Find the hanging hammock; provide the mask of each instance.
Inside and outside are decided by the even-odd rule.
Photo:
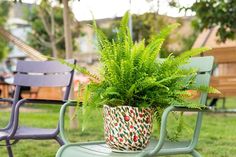
[[[9,32],[7,31],[2,27],[0,27],[0,36],[1,36],[9,42],[13,43],[15,45],[20,49],[27,55],[32,59],[34,60],[43,61],[47,60],[48,59],[44,56],[38,51],[28,45],[23,41]]]

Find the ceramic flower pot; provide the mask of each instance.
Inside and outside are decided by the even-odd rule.
[[[153,112],[150,108],[140,109],[136,107],[125,106],[111,107],[105,105],[103,109],[104,113],[104,124],[105,138],[106,142],[110,148],[114,151],[135,151],[144,149],[148,144],[150,139],[151,133],[152,132]]]

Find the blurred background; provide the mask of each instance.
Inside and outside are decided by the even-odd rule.
[[[73,58],[77,59],[79,65],[86,68],[93,73],[98,73],[99,61],[99,54],[96,45],[96,36],[91,26],[94,19],[111,41],[117,31],[118,23],[126,11],[130,11],[129,26],[134,41],[139,42],[145,38],[145,44],[148,44],[152,38],[163,28],[173,23],[180,23],[181,25],[165,42],[159,57],[166,57],[172,54],[177,55],[189,49],[204,46],[213,48],[201,56],[213,55],[215,58],[215,64],[212,79],[210,84],[222,93],[209,95],[208,105],[215,109],[215,114],[207,114],[204,120],[203,129],[200,139],[199,149],[203,152],[204,156],[215,157],[215,156],[226,157],[235,156],[236,152],[236,134],[235,129],[236,121],[235,117],[236,89],[236,43],[235,39],[236,25],[236,0],[125,0],[13,0],[0,0],[0,97],[11,97],[14,91],[13,80],[13,76],[16,69],[16,64],[18,60],[45,60],[44,56],[48,56],[56,58]],[[46,127],[54,124],[58,116],[58,108],[45,107],[51,114],[52,120],[46,123],[42,120],[48,118],[42,108],[29,106],[31,107],[26,108],[22,120],[29,124],[34,125],[27,119],[33,119],[34,124],[39,124]],[[24,144],[13,148],[13,149],[20,153],[16,154],[17,157],[24,157],[31,156],[27,149],[32,149],[35,155],[41,149],[48,146],[45,152],[40,155],[45,157],[54,156],[58,146],[54,143],[39,142],[36,150],[29,142],[21,142]],[[52,99],[58,99],[62,94],[63,90],[59,88],[52,89],[46,88],[25,88],[22,92],[22,98],[42,98],[49,97]],[[101,129],[92,123],[90,127],[95,127],[90,131],[86,132],[73,131],[73,129],[69,129],[72,133],[72,138],[78,134],[83,139],[101,139],[103,136]],[[0,125],[3,126],[7,123],[8,110],[8,106],[0,103]],[[74,80],[75,86],[75,94],[78,94],[78,85],[88,83],[88,78],[81,74],[77,73]],[[102,123],[101,113],[98,111],[92,118],[100,117],[98,124]],[[5,150],[0,148],[0,156],[6,155]],[[101,133],[93,136],[97,128]],[[191,115],[187,121],[191,122]],[[36,113],[32,116],[30,112]],[[70,127],[77,128],[77,125]]]

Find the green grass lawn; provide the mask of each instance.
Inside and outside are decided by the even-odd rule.
[[[204,157],[230,157],[235,156],[236,152],[236,114],[205,114],[204,116],[202,128],[200,137],[198,145],[198,149]],[[59,147],[59,145],[54,141],[42,141],[28,140],[26,141],[20,141],[18,144],[13,146],[13,150],[16,157],[54,157]],[[47,106],[45,107],[33,107],[31,106],[27,111],[22,113],[20,117],[20,123],[28,126],[32,126],[36,127],[38,126],[48,128],[57,125],[58,113],[59,107],[52,108]],[[99,140],[103,139],[103,125],[102,116],[101,112],[94,112],[87,123],[85,131],[81,132],[81,124],[77,130],[71,130],[67,129],[67,133],[72,141],[80,141]],[[191,131],[190,126],[194,125],[195,114],[185,115],[185,121],[188,125],[183,131],[181,138],[188,136],[191,136]],[[7,111],[0,108],[0,128],[4,127],[7,123],[9,115]],[[227,102],[227,106],[236,108],[236,99],[228,99]],[[0,147],[0,157],[7,157],[7,152],[5,147]],[[169,121],[168,127],[171,132],[172,127],[173,128],[175,121],[172,116]],[[158,134],[155,126],[154,135]],[[67,119],[66,128],[68,128],[68,116]],[[82,120],[80,117],[79,119],[80,123]],[[182,154],[178,157],[184,157]]]

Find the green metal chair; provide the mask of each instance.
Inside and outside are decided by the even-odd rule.
[[[123,153],[112,152],[107,145],[103,142],[97,142],[75,143],[70,143],[67,139],[65,135],[64,126],[64,118],[65,112],[67,107],[76,105],[76,102],[68,102],[63,105],[61,109],[60,116],[60,129],[61,137],[66,144],[60,148],[57,153],[56,157],[116,157],[136,157],[157,156],[170,155],[185,154],[189,154],[195,157],[201,157],[200,153],[196,151],[195,147],[196,147],[198,141],[202,120],[203,112],[208,110],[207,108],[201,109],[192,109],[183,107],[175,106],[170,106],[166,108],[162,116],[159,140],[152,140],[147,148],[139,152],[134,153],[130,153],[122,152]],[[188,141],[173,142],[166,140],[166,135],[167,119],[170,112],[172,111],[195,112],[197,112],[197,117],[196,121],[195,128],[192,139]],[[209,86],[210,79],[213,63],[214,58],[210,56],[207,57],[195,57],[190,59],[190,63],[185,66],[185,68],[190,67],[198,68],[199,70],[196,82],[196,84],[200,85],[204,85]],[[200,99],[200,103],[204,105],[206,104],[207,97],[207,93],[201,93]]]

